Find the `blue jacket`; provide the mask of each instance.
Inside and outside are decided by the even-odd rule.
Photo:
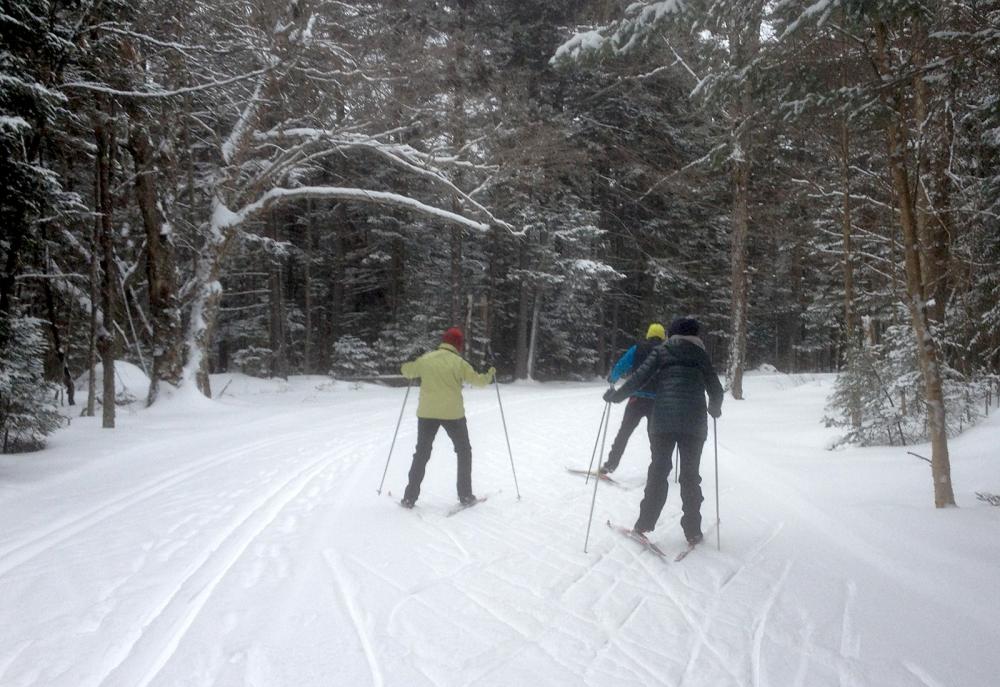
[[[638,343],[629,348],[618,360],[612,369],[608,378],[609,382],[614,383],[624,376],[628,376],[635,371],[636,365],[636,358],[638,351]],[[646,398],[656,398],[655,386],[653,389],[642,387],[628,394],[633,397]],[[640,364],[645,360],[640,360]]]

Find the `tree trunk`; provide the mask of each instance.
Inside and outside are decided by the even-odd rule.
[[[853,216],[850,189],[850,138],[847,117],[843,116],[840,122],[840,149],[841,177],[843,197],[842,204],[842,221],[844,300],[844,338],[846,342],[846,356],[860,355],[857,321],[854,304],[855,297],[852,235]],[[852,427],[856,430],[861,427],[861,400],[857,389],[853,384],[850,391],[849,408]],[[844,81],[842,73],[842,85]]]
[[[209,239],[202,248],[197,262],[194,279],[197,286],[193,298],[191,316],[186,337],[186,361],[184,379],[194,379],[199,390],[207,397],[212,397],[210,380],[209,347],[217,320],[222,291],[220,282],[221,264],[233,236],[233,232],[213,227]]]
[[[898,205],[900,226],[903,240],[907,303],[916,340],[918,360],[923,380],[932,449],[932,471],[936,508],[955,504],[951,480],[942,382],[937,345],[928,325],[922,270],[922,253],[905,155],[907,147],[906,110],[903,95],[897,88],[894,95],[893,112],[886,125],[889,170]],[[890,76],[888,29],[880,21],[876,26],[879,66],[883,77]]]
[[[100,353],[103,369],[102,414],[102,428],[115,428],[115,374],[114,370],[115,348],[114,320],[115,304],[115,273],[112,215],[113,207],[111,192],[111,174],[113,135],[109,128],[110,122],[99,121],[95,126],[96,150],[96,166],[98,197],[98,207],[100,215],[100,260],[102,273],[101,288],[101,306],[103,316],[97,339],[97,346]],[[106,113],[99,111],[97,117],[104,118]]]
[[[313,201],[309,201],[307,208],[309,215],[305,224],[305,231],[303,251],[303,277],[304,299],[304,330],[303,353],[303,373],[312,374],[312,293],[311,274],[313,226],[315,219],[315,209]]]
[[[605,365],[605,372],[609,372],[615,356],[619,350],[618,341],[618,337],[620,328],[621,304],[621,299],[615,296],[612,300],[612,311],[611,334],[608,351],[609,355]]]
[[[743,400],[743,389],[742,384],[746,347],[746,337],[748,302],[747,251],[749,216],[749,191],[750,161],[744,157],[737,157],[733,162],[734,194],[731,245],[731,333],[727,378],[733,399]],[[740,146],[734,154],[744,156],[750,154]],[[737,146],[745,136],[737,134]]]
[[[48,278],[42,280],[42,284],[55,351],[59,364],[67,394],[67,402],[69,406],[75,406],[75,387],[69,367],[66,353],[59,328],[54,296],[50,281]]]
[[[531,333],[527,359],[526,375],[529,380],[534,379],[534,365],[537,351],[540,314],[543,296],[541,288],[537,288],[535,292],[531,322]]]
[[[466,300],[466,307],[464,327],[464,334],[465,334],[463,342],[467,357],[471,351],[470,343],[472,338],[473,308],[474,306],[474,297],[472,293],[468,293]]]
[[[343,315],[345,311],[345,292],[346,250],[345,233],[348,229],[346,210],[341,204],[336,211],[337,221],[335,225],[334,244],[334,259],[330,311],[331,333],[331,343],[343,336]]]
[[[604,372],[605,362],[608,356],[607,344],[606,307],[607,299],[602,295],[598,304],[597,323],[598,325],[596,350],[597,354],[593,372],[600,375]]]
[[[450,238],[450,252],[451,256],[450,267],[450,293],[451,297],[450,312],[450,325],[456,325],[461,322],[464,302],[462,295],[462,263],[463,233],[460,227],[452,227]]]
[[[485,350],[490,356],[492,365],[493,349],[492,343],[495,333],[495,322],[497,315],[496,299],[497,261],[500,254],[500,229],[493,226],[490,231],[490,243],[488,285],[487,293],[483,299],[483,325],[486,342]]]
[[[177,291],[177,269],[172,228],[164,216],[157,190],[157,176],[154,159],[153,146],[140,109],[134,105],[129,105],[129,148],[134,161],[136,172],[134,188],[136,200],[146,235],[146,269],[149,305],[153,332],[153,361],[147,405],[152,405],[158,396],[160,381],[166,382],[176,387],[180,384],[183,372],[183,346],[181,317]]]
[[[516,340],[515,365],[515,378],[524,380],[528,375],[529,353],[528,347],[530,302],[531,292],[530,286],[526,281],[522,281],[520,286]]]
[[[731,234],[731,335],[727,376],[731,393],[734,399],[743,400],[742,384],[746,352],[749,288],[747,266],[747,255],[750,213],[750,183],[752,163],[752,144],[750,120],[754,111],[752,75],[749,68],[759,49],[763,0],[755,0],[745,6],[737,6],[731,19],[729,48],[731,66],[745,71],[734,103],[732,167],[733,193],[733,210]]]
[[[452,105],[450,113],[451,143],[456,154],[465,144],[465,129],[467,117],[465,99],[466,85],[462,77],[462,70],[465,65],[467,51],[465,42],[468,7],[465,3],[459,2],[457,8],[457,26],[452,38],[453,56],[449,63],[449,86],[452,97]],[[461,322],[465,301],[463,290],[462,270],[464,233],[461,227],[453,226],[450,230],[450,250],[451,254],[450,275],[451,304],[450,311],[450,325],[457,325]],[[453,198],[451,210],[457,214],[461,214],[461,205],[457,198]],[[461,185],[462,175],[456,174],[455,182]],[[468,335],[463,342],[463,347],[468,350]]]
[[[271,375],[287,379],[288,369],[285,339],[285,314],[283,294],[282,266],[280,254],[276,253],[270,257],[269,266],[269,332],[272,355]],[[267,221],[270,226],[271,238],[277,243],[279,236],[277,222],[274,210],[268,212]]]
[[[196,188],[195,179],[195,158],[190,127],[190,123],[193,118],[191,98],[185,95],[186,115],[181,132],[182,136],[182,143],[187,154],[186,159],[186,171],[188,191],[188,225],[192,228],[197,226]]]
[[[391,320],[396,321],[400,314],[404,302],[406,287],[405,281],[406,277],[406,248],[404,240],[400,237],[395,237],[392,241],[391,259],[389,279],[390,283],[390,310]]]
[[[944,324],[948,295],[948,263],[950,258],[949,241],[950,230],[946,223],[946,217],[938,203],[943,200],[938,196],[932,197],[930,191],[939,180],[944,190],[948,185],[946,174],[942,173],[939,177],[934,174],[934,161],[946,156],[947,151],[937,149],[940,137],[935,132],[936,118],[931,116],[929,86],[918,69],[927,63],[923,45],[927,38],[922,22],[917,22],[917,29],[913,38],[916,43],[914,62],[919,71],[913,78],[914,96],[914,118],[918,125],[919,155],[917,163],[916,220],[919,240],[921,244],[921,265],[924,283],[924,289],[928,302],[926,310],[929,322],[935,324]]]
[[[528,350],[529,316],[531,292],[530,286],[526,279],[522,276],[519,292],[515,360],[515,378],[524,379],[528,374]],[[527,249],[522,239],[519,247],[520,253],[520,266],[523,271],[527,265]]]
[[[488,355],[492,350],[490,333],[491,329],[490,317],[491,313],[489,300],[487,296],[484,294],[480,296],[479,306],[481,326],[481,335],[484,342],[479,360],[481,364],[486,364],[490,361]]]
[[[98,266],[98,237],[100,233],[100,217],[95,214],[90,236],[90,294],[89,332],[88,341],[88,384],[87,403],[83,416],[94,417],[96,410],[96,372],[97,352],[99,275]],[[95,209],[99,204],[99,175],[94,173],[94,199]]]

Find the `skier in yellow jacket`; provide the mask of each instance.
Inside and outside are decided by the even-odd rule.
[[[461,330],[454,326],[446,331],[438,348],[402,365],[401,372],[407,379],[420,378],[421,382],[417,413],[418,419],[418,439],[409,474],[409,481],[401,501],[403,507],[412,508],[419,497],[420,488],[431,453],[433,442],[439,428],[443,426],[453,444],[457,457],[457,489],[460,502],[465,506],[477,501],[471,487],[471,451],[462,395],[463,381],[482,388],[493,381],[495,369],[491,367],[485,374],[479,374],[459,353],[462,347],[463,337]]]

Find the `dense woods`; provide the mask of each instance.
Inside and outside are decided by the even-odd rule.
[[[135,2],[4,0],[0,12],[0,225],[0,421],[5,451],[37,446],[54,425],[56,401],[96,413],[95,397],[114,397],[114,359],[134,362],[150,376],[149,404],[168,388],[196,387],[211,395],[210,371],[242,371],[253,375],[330,374],[345,377],[391,373],[454,324],[466,329],[466,356],[477,365],[493,359],[504,378],[584,379],[599,375],[650,321],[696,315],[732,396],[742,398],[742,372],[766,363],[788,372],[841,370],[828,421],[843,426],[846,440],[867,443],[932,441],[937,505],[951,503],[946,438],[976,421],[997,389],[1000,343],[1000,3],[975,1],[737,0],[444,2],[325,2],[302,0]],[[102,403],[104,426],[114,426],[114,403]]]

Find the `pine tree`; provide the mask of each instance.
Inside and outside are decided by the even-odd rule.
[[[46,346],[41,321],[29,317],[9,316],[0,320],[0,402],[0,439],[4,453],[36,450],[43,447],[45,438],[62,424],[62,416],[58,413],[54,400],[59,389],[45,379],[43,362]]]

